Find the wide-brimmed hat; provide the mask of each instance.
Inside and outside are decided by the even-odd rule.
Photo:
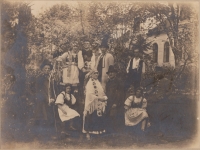
[[[104,36],[101,43],[100,48],[109,48],[108,43],[109,35],[105,34],[107,35],[104,35]]]
[[[106,41],[102,41],[101,46],[100,44],[100,48],[109,48],[108,43]]]
[[[156,66],[155,69],[156,72],[161,71],[161,72],[165,70],[161,67],[160,66]]]
[[[42,63],[40,67],[40,69],[41,69],[45,68],[43,67],[47,65],[50,66],[51,71],[53,68],[53,66],[49,60],[45,59]]]
[[[115,72],[116,74],[117,71],[112,64],[110,67],[109,65],[109,68],[107,72],[105,73],[108,74],[111,72]]]
[[[131,50],[128,50],[127,53],[128,56],[133,56],[134,54],[135,53]]]
[[[72,84],[68,83],[66,83],[60,82],[60,85],[65,87],[69,86],[72,87]]]

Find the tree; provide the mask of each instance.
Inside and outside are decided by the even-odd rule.
[[[146,13],[148,17],[154,17],[156,20],[160,25],[161,26],[163,26],[163,29],[167,35],[169,40],[170,45],[174,54],[175,60],[175,65],[178,66],[181,59],[182,52],[180,48],[181,44],[179,41],[180,38],[184,33],[185,35],[184,30],[180,31],[180,22],[183,20],[187,19],[191,19],[194,14],[193,9],[192,11],[193,7],[191,4],[179,3],[171,2],[166,5],[167,4],[163,4],[156,2],[158,3],[150,3],[147,5],[146,6]]]

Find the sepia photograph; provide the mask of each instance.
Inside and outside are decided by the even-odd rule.
[[[1,36],[0,42],[1,48],[1,99],[0,104],[1,114],[0,121],[1,149],[185,149],[200,149],[199,112],[199,53],[199,1],[133,1],[118,1],[50,0],[2,0],[0,4],[1,16],[0,28]]]

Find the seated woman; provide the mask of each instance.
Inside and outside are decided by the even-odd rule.
[[[143,94],[143,90],[140,88],[139,87],[136,91],[136,95],[132,95],[127,98],[125,102],[125,125],[128,126],[134,126],[140,123],[140,122],[142,123],[141,128],[142,131],[146,130],[145,129],[148,117],[148,115],[146,111],[147,104],[147,100],[142,96]]]
[[[80,116],[79,113],[74,110],[73,107],[76,102],[76,98],[71,94],[71,90],[72,88],[71,84],[65,84],[65,91],[63,91],[58,95],[55,103],[58,107],[58,111],[59,115],[60,118],[63,123],[62,125],[62,129],[61,134],[67,134],[65,130],[66,130],[66,126],[69,125],[69,129],[72,130],[77,130],[74,127],[74,122],[78,120]]]
[[[107,102],[107,97],[105,94],[102,86],[98,80],[98,71],[96,70],[92,70],[89,75],[90,79],[88,81],[86,85],[86,94],[84,111],[83,116],[83,133],[86,133],[86,137],[89,141],[90,138],[90,134],[101,134],[105,132],[105,118],[106,120],[105,113],[105,109]]]

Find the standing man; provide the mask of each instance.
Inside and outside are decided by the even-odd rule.
[[[107,106],[106,111],[108,121],[107,119],[108,126],[107,127],[108,132],[116,132],[119,128],[120,123],[125,121],[122,120],[123,116],[123,105],[124,95],[123,86],[119,80],[118,80],[116,76],[117,70],[115,70],[114,66],[110,65],[107,73],[108,77],[108,81],[106,84],[106,94],[108,98],[107,102]]]
[[[91,48],[91,44],[88,38],[86,37],[82,40],[84,40],[83,47],[83,49],[78,52],[78,67],[80,70],[79,78],[80,84],[80,91],[82,96],[85,94],[83,94],[84,92],[84,82],[86,74],[90,72],[94,67],[95,63],[95,59],[94,58],[96,57],[93,57],[94,54]]]
[[[130,59],[126,70],[128,78],[127,79],[128,87],[126,88],[128,88],[132,85],[133,85],[135,90],[139,87],[140,87],[141,82],[141,78],[143,66],[143,60],[141,60],[139,56],[140,56],[139,49],[135,49],[134,52],[134,57],[133,57]]]
[[[48,134],[48,135],[51,134],[51,135],[55,133],[55,130],[51,130],[54,128],[55,118],[54,109],[54,105],[51,103],[54,103],[55,99],[55,97],[52,82],[53,84],[50,74],[52,67],[51,63],[47,60],[44,60],[41,66],[41,74],[37,77],[36,82],[36,92],[34,112],[34,116],[35,124],[42,128],[44,132],[40,132],[40,137],[43,133],[43,135]]]
[[[92,61],[93,51],[92,51],[90,42],[88,38],[85,38],[84,41],[83,45],[83,49],[82,50],[78,52],[78,60],[79,60],[78,64],[78,68],[85,74],[86,74],[90,71],[92,67],[91,64],[92,66]]]
[[[101,55],[98,58],[95,66],[99,73],[99,77],[98,78],[101,83],[104,90],[105,90],[106,83],[108,80],[108,75],[106,74],[108,70],[109,66],[114,65],[114,58],[108,51],[109,47],[107,43],[107,41],[103,40],[100,46],[101,51]]]

